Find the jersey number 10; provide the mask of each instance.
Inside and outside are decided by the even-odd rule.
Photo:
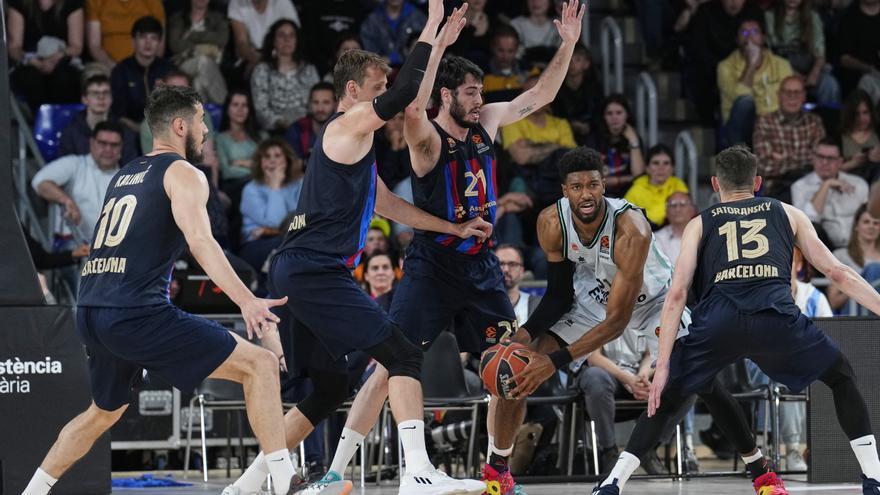
[[[739,259],[741,256],[748,259],[753,259],[765,255],[769,250],[769,243],[768,238],[759,232],[766,227],[766,219],[756,219],[754,220],[743,220],[738,222],[732,221],[726,223],[718,229],[720,235],[726,238],[728,261],[732,262]],[[756,247],[747,249],[740,250],[740,246],[744,246],[755,242]],[[742,236],[738,236],[737,222],[739,225],[739,229],[749,229]]]
[[[93,249],[98,249],[103,246],[112,247],[120,244],[127,232],[137,203],[137,199],[135,195],[127,195],[117,200],[117,198],[112,198],[105,204],[100,217],[98,230],[96,234]]]

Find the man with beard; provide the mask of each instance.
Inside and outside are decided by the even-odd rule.
[[[285,138],[300,158],[307,161],[311,154],[317,135],[322,127],[336,110],[337,100],[333,85],[328,82],[320,82],[311,87],[307,115],[292,124],[285,134]]]
[[[286,494],[295,471],[284,443],[284,425],[280,407],[278,360],[272,352],[253,346],[216,323],[182,312],[170,303],[168,293],[172,265],[187,245],[207,274],[241,309],[249,337],[255,334],[280,346],[274,323],[280,320],[269,310],[287,301],[257,299],[236,275],[212,236],[206,206],[209,190],[206,177],[189,163],[199,161],[207,131],[203,123],[204,110],[199,95],[189,88],[161,86],[149,98],[146,115],[155,139],[153,151],[121,169],[111,180],[94,234],[89,258],[83,267],[77,314],[77,331],[88,350],[91,387],[94,400],[88,409],[67,423],[23,493],[27,495],[46,495],[61,475],[90,450],[94,442],[120,418],[128,406],[131,382],[146,370],[182,390],[191,390],[208,377],[235,381],[243,384],[251,425],[262,447],[274,461],[271,467],[276,482],[274,494]]]
[[[491,234],[491,225],[478,216],[465,223],[452,223],[433,216],[413,206],[392,193],[378,176],[373,140],[375,131],[408,106],[418,94],[429,58],[449,45],[442,40],[456,37],[464,25],[463,9],[455,9],[441,32],[437,30],[443,19],[443,0],[430,0],[428,22],[390,89],[385,91],[389,67],[377,54],[361,50],[350,50],[341,55],[334,68],[334,84],[340,99],[338,110],[321,129],[308,164],[298,207],[294,213],[286,237],[270,264],[270,288],[273,293],[289,295],[288,307],[292,315],[291,344],[287,368],[296,376],[310,376],[315,390],[286,415],[287,446],[294,447],[322,420],[337,409],[348,396],[348,366],[345,356],[354,350],[364,351],[386,369],[391,408],[397,422],[407,468],[401,475],[399,495],[481,494],[486,484],[473,480],[457,480],[434,468],[425,449],[421,376],[422,352],[405,337],[398,326],[360,287],[349,272],[360,259],[374,212],[391,220],[420,229],[442,232],[459,239],[479,238],[468,242],[480,242]],[[223,494],[250,494],[258,491],[269,472],[262,452],[247,471]],[[339,469],[300,493],[348,494],[352,483],[342,480]]]
[[[579,36],[585,7],[573,0],[564,4],[560,20],[554,21],[563,42],[538,83],[512,101],[482,105],[482,70],[466,59],[452,55],[441,62],[442,50],[434,50],[425,71],[425,79],[414,102],[407,107],[404,130],[412,161],[413,195],[416,206],[438,217],[460,225],[481,218],[495,224],[497,203],[496,163],[493,144],[499,127],[520,120],[553,100],[566,75],[570,59]],[[426,350],[452,320],[467,322],[458,332],[459,348],[464,352],[480,352],[501,340],[503,335],[513,335],[518,327],[515,314],[508,297],[498,259],[489,249],[495,244],[495,237],[462,239],[430,228],[418,228],[415,237],[407,252],[403,277],[396,290],[390,313],[410,341]],[[506,459],[512,452],[514,438],[525,413],[525,403],[492,400],[488,421],[491,457],[483,473],[489,492],[501,495],[514,494],[515,486]],[[388,394],[389,372],[379,366],[358,394],[344,429],[328,476],[336,476],[344,470],[360,443],[376,421]],[[435,121],[428,120],[426,108],[431,95],[440,107]],[[455,37],[440,38],[444,48],[455,41]],[[431,90],[439,66],[439,78]]]

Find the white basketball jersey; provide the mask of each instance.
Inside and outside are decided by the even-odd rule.
[[[584,244],[577,233],[573,222],[571,207],[568,199],[564,197],[557,201],[557,210],[562,228],[564,256],[576,264],[573,283],[577,304],[604,318],[611,286],[618,269],[614,261],[614,252],[617,217],[630,209],[639,210],[636,206],[622,199],[604,198],[606,205],[604,217],[596,235],[589,244]],[[636,308],[664,296],[671,283],[673,266],[657,247],[652,234],[652,240],[644,268],[642,285],[636,304]]]

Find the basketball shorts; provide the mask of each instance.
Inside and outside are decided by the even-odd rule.
[[[722,295],[714,296],[710,295],[695,308],[689,333],[675,343],[670,360],[670,375],[668,388],[678,387],[686,395],[704,391],[722,369],[743,358],[750,358],[774,381],[784,384],[793,392],[801,391],[825,372],[839,358],[838,346],[820,330],[792,304],[790,311],[781,312],[773,309],[747,314],[740,312],[732,301]]]
[[[550,328],[550,332],[556,335],[558,339],[570,345],[600,323],[606,319],[606,306],[601,305],[589,296],[577,297],[572,309]],[[665,298],[661,295],[649,301],[635,306],[626,331],[632,331],[645,336],[648,347],[656,358],[658,349],[658,338],[662,308]],[[678,338],[687,333],[687,329],[691,322],[691,316],[689,311],[686,307],[681,319]]]
[[[288,296],[289,319],[281,310],[282,324],[282,336],[289,373],[296,377],[307,376],[306,369],[337,373],[347,373],[346,354],[354,350],[364,350],[379,344],[391,337],[393,322],[375,301],[365,293],[339,258],[306,249],[288,249],[277,254],[272,260],[270,268],[269,288],[273,297]]]
[[[390,311],[391,318],[398,323],[404,334],[416,345],[425,351],[444,329],[454,329],[461,351],[478,353],[499,342],[505,332],[510,331],[511,335],[518,329],[515,313],[508,297],[498,259],[493,253],[487,252],[474,256],[452,254],[423,240],[416,238],[408,248],[404,269],[404,276],[396,288]]]
[[[227,329],[212,321],[189,314],[170,304],[127,308],[77,307],[76,328],[87,349],[92,394],[96,405],[104,410],[115,410],[129,402],[131,386],[144,369],[184,392],[192,391],[227,359],[236,347],[236,341]]]

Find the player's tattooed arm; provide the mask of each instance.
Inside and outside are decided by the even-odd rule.
[[[580,0],[569,0],[563,4],[560,19],[553,20],[562,41],[556,53],[534,87],[524,92],[510,102],[502,102],[486,105],[481,113],[481,123],[493,139],[499,127],[518,121],[553,101],[566,76],[574,48],[580,38],[582,19],[586,8],[586,4],[581,5]]]

